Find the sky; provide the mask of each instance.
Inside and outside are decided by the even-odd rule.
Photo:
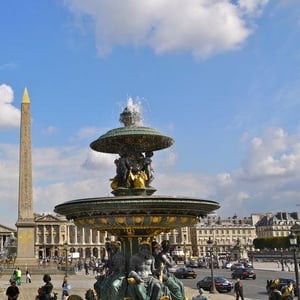
[[[27,86],[31,104],[32,130],[33,198],[34,212],[53,212],[55,206],[69,200],[93,197],[111,196],[110,179],[115,176],[114,156],[93,151],[89,147],[90,143],[111,129],[121,127],[119,116],[130,99],[142,109],[143,125],[155,128],[176,141],[172,147],[154,153],[153,164],[155,180],[151,183],[157,190],[156,195],[184,196],[216,201],[222,206],[216,213],[224,218],[234,216],[247,217],[253,214],[283,211],[292,212],[299,211],[300,195],[300,2],[296,0],[196,0],[192,1],[174,0],[59,0],[29,1],[3,0],[0,11],[0,186],[0,224],[14,228],[18,215],[20,112],[23,93]]]

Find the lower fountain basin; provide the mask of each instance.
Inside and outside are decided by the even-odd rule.
[[[77,226],[82,226],[90,228],[95,228],[101,231],[107,231],[114,235],[121,236],[156,235],[162,232],[167,232],[175,228],[194,225],[199,222],[199,218],[206,215],[220,207],[219,203],[209,200],[182,197],[160,196],[121,196],[117,197],[106,197],[79,199],[66,202],[55,207],[55,212],[64,215],[69,219],[72,219]]]

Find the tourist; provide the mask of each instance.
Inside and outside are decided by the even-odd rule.
[[[51,276],[49,274],[45,274],[43,277],[43,281],[46,283],[43,286],[38,289],[39,299],[40,300],[49,300],[51,299],[51,295],[53,288],[53,286],[51,282]]]
[[[26,271],[26,283],[31,283],[31,275],[28,269]]]
[[[237,280],[234,286],[234,291],[236,296],[236,300],[237,300],[241,298],[241,300],[244,300],[243,291],[243,286],[241,281],[240,278],[237,278]]]
[[[6,294],[8,298],[6,299],[10,300],[14,300],[18,298],[19,294],[20,294],[19,289],[16,285],[16,281],[12,279],[11,284],[8,288],[7,287]]]
[[[22,281],[22,273],[19,267],[16,269],[16,279],[17,285],[21,285]]]
[[[64,300],[68,299],[68,297],[70,293],[71,287],[69,283],[68,285],[67,276],[64,276],[63,282],[62,285],[62,300]]]

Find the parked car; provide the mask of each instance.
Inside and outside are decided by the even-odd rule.
[[[185,263],[186,267],[197,268],[198,266],[198,262],[197,261],[193,259],[189,259],[188,261],[187,259],[186,265]]]
[[[206,262],[202,260],[199,260],[198,263],[198,268],[208,268],[208,266]]]
[[[197,274],[192,268],[188,267],[179,267],[179,269],[178,267],[174,273],[174,276],[178,278],[196,278],[197,276]]]
[[[233,282],[224,277],[220,276],[216,276],[214,277],[215,283],[215,287],[218,292],[230,292],[233,288]],[[201,288],[207,291],[210,291],[212,288],[212,277],[210,276],[206,276],[208,277],[205,277],[201,280],[197,282],[197,286],[198,290]]]
[[[232,272],[231,276],[233,279],[238,278],[243,279],[252,278],[254,281],[256,278],[256,273],[253,268],[238,268]]]
[[[235,263],[231,265],[230,270],[233,271],[239,268],[244,268],[245,267],[243,263]]]
[[[222,269],[230,269],[232,265],[232,263],[227,261],[224,261],[222,264]]]

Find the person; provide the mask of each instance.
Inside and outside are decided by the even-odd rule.
[[[46,283],[43,286],[38,289],[39,299],[40,300],[49,300],[51,299],[51,295],[53,288],[53,286],[51,282],[51,276],[49,274],[45,274],[43,277],[43,281]]]
[[[31,275],[28,269],[26,271],[26,283],[31,283]]]
[[[89,275],[89,266],[87,262],[84,262],[84,267],[86,276],[87,275]]]
[[[193,295],[192,300],[209,300],[210,298],[209,296],[205,295],[204,296],[204,291],[201,287],[199,290],[199,295],[194,296]]]
[[[62,285],[62,300],[66,300],[70,293],[71,287],[68,283],[67,278],[67,276],[64,276],[63,282]]]
[[[13,273],[10,278],[9,282],[11,283],[12,281],[16,281],[17,277],[16,274],[16,270],[14,270]]]
[[[236,296],[236,300],[240,299],[241,297],[241,300],[244,300],[243,291],[243,286],[240,278],[237,278],[237,280],[234,286],[234,291]]]
[[[7,299],[9,300],[13,300],[17,299],[20,293],[19,289],[16,284],[16,282],[17,281],[13,280],[12,279],[11,284],[8,288],[7,287],[6,294],[8,298]]]
[[[159,300],[163,295],[163,288],[161,283],[155,276],[156,271],[155,268],[155,261],[154,257],[150,254],[150,244],[143,242],[139,245],[139,252],[130,257],[128,280],[129,285],[128,288],[129,296],[135,299],[144,300],[148,299],[155,300]]]
[[[17,285],[21,285],[22,281],[22,273],[19,267],[16,269],[16,281]]]

